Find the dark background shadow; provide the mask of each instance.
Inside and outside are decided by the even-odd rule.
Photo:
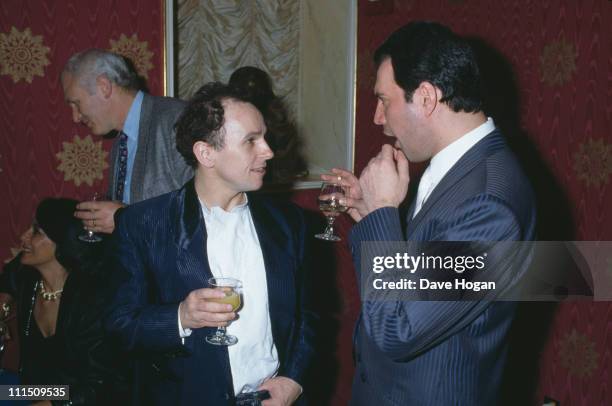
[[[337,354],[338,336],[340,330],[341,290],[337,283],[337,272],[338,267],[332,243],[312,238],[312,247],[311,276],[315,282],[314,295],[315,310],[320,317],[315,340],[315,357],[306,381],[311,390],[308,400],[311,405],[331,405],[334,392],[337,388],[340,371],[340,361]],[[320,233],[325,227],[325,222],[320,213],[306,212],[307,220],[310,227],[309,231],[310,235]]]
[[[509,61],[500,53],[481,39],[473,38],[469,41],[476,52],[483,80],[484,94],[484,110],[487,115],[493,117],[497,127],[501,129],[509,145],[517,156],[534,189],[537,203],[537,240],[554,241],[570,241],[574,238],[575,232],[570,200],[550,168],[540,153],[527,132],[521,126],[520,107],[521,101],[513,69]]]
[[[325,219],[321,212],[302,207],[306,224],[306,234],[305,239],[308,246],[308,258],[306,258],[311,295],[310,302],[313,310],[318,317],[314,340],[314,358],[305,378],[304,385],[304,392],[310,405],[331,405],[333,396],[338,384],[340,369],[340,362],[337,352],[342,305],[341,300],[341,290],[338,284],[338,264],[334,250],[334,244],[314,238],[314,235],[324,230],[326,224]],[[283,202],[291,201],[292,191],[279,192],[274,193],[265,193],[267,197]]]
[[[341,308],[341,290],[337,283],[337,274],[338,266],[333,248],[333,243],[316,239],[313,236],[325,228],[326,222],[320,212],[305,211],[305,215],[311,246],[310,273],[313,283],[313,299],[314,309],[319,318],[315,340],[315,355],[312,366],[306,379],[306,384],[310,390],[308,398],[309,404],[316,405],[329,405],[337,385],[340,363],[336,351],[340,326],[339,316]]]
[[[520,96],[512,65],[502,54],[480,38],[471,38],[470,42],[476,53],[483,79],[484,95],[484,110],[487,115],[494,118],[497,127],[501,129],[509,145],[516,155],[534,189],[537,208],[537,239],[548,241],[573,241],[575,232],[570,201],[564,190],[526,131],[520,127]],[[519,302],[517,310],[517,314],[510,331],[509,340],[508,360],[504,373],[500,400],[502,405],[527,405],[542,404],[542,399],[536,399],[540,357],[549,338],[552,322],[559,304],[552,302]]]

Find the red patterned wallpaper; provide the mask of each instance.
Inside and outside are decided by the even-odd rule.
[[[612,240],[612,212],[609,208],[612,195],[612,105],[609,101],[612,96],[612,30],[608,29],[612,21],[612,2],[605,0],[586,0],[577,2],[556,0],[532,1],[521,0],[498,2],[482,0],[434,0],[427,2],[412,0],[380,0],[374,3],[365,0],[360,3],[358,23],[358,79],[356,151],[356,168],[360,171],[385,140],[381,132],[371,121],[376,103],[372,93],[375,71],[371,58],[376,48],[392,31],[411,20],[423,19],[439,21],[462,34],[481,38],[508,60],[514,70],[519,94],[518,124],[525,133],[572,202],[572,210],[579,239]]]
[[[64,102],[59,76],[65,62],[73,53],[91,47],[112,49],[132,58],[139,72],[147,77],[148,86],[153,94],[161,94],[163,84],[163,0],[64,0],[2,0],[0,4],[0,186],[4,196],[0,201],[0,259],[10,257],[10,249],[18,246],[18,237],[30,224],[36,203],[45,196],[89,197],[94,191],[106,189],[107,155],[111,143],[91,135],[86,127],[72,123],[69,107]]]
[[[356,167],[359,172],[385,141],[380,129],[372,124],[375,101],[372,92],[374,79],[373,50],[389,33],[411,19],[428,19],[443,22],[461,33],[482,38],[508,61],[516,76],[516,106],[511,98],[503,98],[496,110],[509,113],[496,118],[501,125],[516,117],[514,139],[532,145],[532,149],[520,149],[529,160],[549,224],[568,223],[567,227],[551,228],[548,237],[612,240],[612,214],[610,210],[612,159],[611,106],[612,88],[612,30],[612,2],[605,0],[566,1],[532,0],[494,2],[483,0],[381,0],[374,2],[359,0]],[[9,256],[11,247],[16,247],[19,233],[29,225],[35,205],[43,196],[61,195],[81,198],[105,187],[104,153],[111,145],[94,137],[89,141],[87,128],[71,123],[69,108],[64,103],[58,77],[63,64],[72,53],[91,46],[106,48],[130,43],[148,76],[151,92],[160,95],[162,75],[162,1],[65,0],[5,0],[0,3],[0,185],[5,195],[0,204],[0,259]],[[612,403],[605,382],[609,382],[612,344],[612,304],[564,304],[557,312],[543,351],[533,355],[543,366],[534,379],[540,401],[544,393],[570,405],[595,405]],[[321,267],[317,268],[320,304],[326,333],[321,338],[316,380],[319,384],[316,404],[345,405],[350,397],[352,329],[359,307],[350,255],[345,243],[316,246]],[[316,190],[295,193],[293,200],[316,215]],[[527,342],[539,340],[536,326],[529,326]],[[340,219],[339,232],[345,237],[351,222]]]
[[[562,1],[558,0],[512,0],[496,2],[484,0],[380,0],[376,1],[360,0],[358,22],[358,79],[356,137],[356,170],[360,171],[385,140],[380,129],[371,122],[376,102],[372,92],[375,74],[372,55],[377,46],[395,29],[412,20],[435,20],[447,25],[458,33],[482,39],[508,66],[492,64],[491,84],[500,95],[492,104],[495,120],[506,130],[510,142],[515,145],[537,190],[543,222],[540,232],[541,239],[558,240],[612,240],[612,102],[612,2],[607,0]],[[530,314],[553,314],[550,332],[534,318],[521,331],[525,352],[530,344],[543,340],[543,348],[531,355],[541,366],[526,384],[536,386],[536,398],[514,404],[541,404],[545,394],[567,405],[612,405],[611,383],[612,367],[612,302],[595,303],[566,303],[553,310],[546,304],[529,307]],[[515,76],[503,78],[503,68],[509,68]],[[522,390],[516,384],[510,391]],[[516,88],[512,93],[512,80]],[[612,257],[609,262],[612,273]]]

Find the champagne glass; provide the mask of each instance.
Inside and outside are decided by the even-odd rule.
[[[102,241],[102,240],[101,236],[90,230],[84,230],[86,231],[78,236],[79,240],[86,242],[92,243],[96,243]],[[96,201],[100,200],[100,196],[96,191],[91,197],[90,201]]]
[[[348,187],[334,182],[323,182],[318,199],[320,209],[326,217],[327,225],[325,230],[323,233],[314,235],[316,238],[328,241],[341,241],[340,237],[334,234],[333,225],[337,216],[342,212],[346,211],[347,207],[340,203],[340,199],[344,198],[348,192]]]
[[[210,287],[221,290],[226,295],[223,297],[206,299],[214,302],[228,304],[232,305],[232,311],[237,311],[241,305],[242,283],[240,280],[232,278],[211,278],[207,281]],[[215,333],[206,337],[206,342],[210,344],[224,346],[228,346],[236,344],[238,341],[238,337],[226,334],[226,327],[218,327]]]

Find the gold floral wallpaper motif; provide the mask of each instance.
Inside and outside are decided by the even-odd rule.
[[[564,336],[561,341],[559,354],[561,363],[569,372],[572,375],[582,378],[590,377],[597,368],[599,361],[599,354],[595,349],[595,345],[590,338],[572,328],[572,331]]]
[[[77,187],[84,183],[92,187],[94,180],[103,180],[103,170],[108,167],[106,160],[107,152],[103,150],[101,141],[94,143],[90,134],[82,139],[75,135],[73,142],[63,142],[63,150],[55,155],[61,162],[57,169],[64,173],[64,181],[73,181]]]
[[[50,52],[50,48],[43,45],[43,37],[39,35],[32,35],[31,30],[27,27],[22,33],[13,26],[9,33],[0,33],[0,75],[10,75],[14,83],[18,83],[22,79],[31,84],[34,76],[44,76],[43,68],[50,64],[46,54]]]
[[[148,71],[153,68],[152,60],[153,52],[148,50],[148,43],[145,41],[139,41],[136,33],[128,38],[125,34],[121,34],[120,38],[116,41],[111,39],[110,42],[112,51],[130,59],[133,63],[138,73],[143,77],[148,79]]]
[[[612,145],[601,139],[589,139],[582,143],[574,155],[574,170],[578,179],[590,186],[594,186],[598,187],[606,185],[612,172]]]
[[[541,70],[542,76],[541,80],[549,86],[562,85],[570,80],[573,74],[576,70],[576,60],[577,56],[574,45],[564,40],[559,40],[552,42],[544,47],[541,57]]]

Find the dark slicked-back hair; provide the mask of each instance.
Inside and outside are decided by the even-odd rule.
[[[390,57],[393,69],[395,82],[405,91],[406,100],[410,103],[414,92],[422,82],[428,82],[440,89],[443,94],[441,101],[449,106],[454,111],[477,112],[482,110],[482,87],[479,70],[474,53],[467,41],[455,34],[448,28],[440,24],[432,22],[411,22],[394,32],[376,51],[374,58],[376,65],[380,66],[383,61]]]
[[[189,166],[196,168],[198,162],[193,153],[193,145],[200,140],[209,144],[217,150],[223,149],[224,143],[223,127],[225,120],[223,102],[229,99],[244,102],[250,102],[238,90],[231,86],[216,82],[210,82],[200,88],[189,102],[176,124],[176,148]]]

